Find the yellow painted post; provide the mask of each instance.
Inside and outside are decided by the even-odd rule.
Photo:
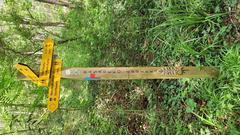
[[[50,75],[52,64],[53,54],[53,50],[54,42],[51,38],[47,38],[44,42],[43,49],[42,59],[41,62],[39,76],[39,85],[42,86],[48,86]]]
[[[32,81],[33,83],[38,84],[38,80],[39,80],[38,76],[35,74],[33,70],[26,65],[25,64],[17,63],[19,64],[15,64],[17,65],[15,66],[19,72],[23,74],[26,78]]]
[[[23,75],[34,83],[39,85],[40,86],[48,86],[48,85],[50,74],[52,63],[53,51],[53,47],[54,43],[52,39],[50,38],[49,38],[45,40],[43,46],[43,51],[42,58],[41,62],[39,75],[38,75],[30,68],[27,65],[19,63],[15,66],[18,71],[23,74]]]
[[[47,106],[49,111],[53,112],[58,108],[60,93],[60,85],[61,73],[61,69],[62,61],[59,59],[55,59],[57,60],[54,60],[52,68],[51,76],[50,80],[50,84],[48,94],[48,104]]]

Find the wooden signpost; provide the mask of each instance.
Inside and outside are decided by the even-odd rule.
[[[17,69],[21,74],[18,79],[25,80],[30,80],[40,86],[44,86],[49,87],[48,98],[48,110],[52,112],[57,111],[60,94],[60,79],[63,78],[69,79],[88,80],[121,80],[144,79],[168,79],[191,78],[212,78],[217,76],[218,72],[215,68],[211,67],[195,67],[191,66],[161,67],[106,67],[84,68],[68,68],[62,69],[62,63],[61,59],[54,59],[53,55],[54,45],[54,41],[49,38],[44,41],[42,58],[39,72],[33,70],[25,64],[18,63],[16,66]]]

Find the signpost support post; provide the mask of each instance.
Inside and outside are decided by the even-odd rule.
[[[18,63],[16,66],[17,69],[21,74],[18,79],[25,80],[30,80],[34,83],[38,84],[40,86],[44,86],[49,87],[48,98],[48,110],[52,112],[56,111],[59,105],[60,89],[60,82],[61,78],[69,79],[88,80],[118,80],[149,79],[169,79],[192,78],[212,78],[217,77],[218,73],[217,69],[210,67],[202,66],[204,67],[183,66],[161,67],[105,67],[83,68],[62,68],[62,63],[61,59],[57,59],[53,57],[54,51],[54,41],[49,38],[44,41],[42,58],[39,72],[33,70],[25,64]]]

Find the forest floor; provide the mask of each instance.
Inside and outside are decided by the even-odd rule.
[[[70,42],[59,48],[64,61],[64,66],[93,66],[172,66],[176,65],[197,66],[215,66],[220,70],[220,74],[218,78],[212,79],[190,79],[168,80],[143,80],[121,81],[98,81],[84,82],[63,80],[64,88],[72,90],[71,94],[62,101],[63,105],[75,107],[85,107],[86,113],[81,112],[86,118],[81,120],[73,118],[71,119],[77,124],[71,130],[75,129],[77,133],[100,134],[194,134],[240,134],[240,100],[239,96],[240,76],[240,7],[240,3],[232,1],[220,1],[180,1],[174,2],[164,1],[160,2],[154,1],[142,1],[134,2],[130,1],[114,2],[92,5],[87,11],[80,8],[71,11],[68,17],[68,28],[64,32],[66,37],[80,37],[79,41]]]
[[[235,0],[136,0],[85,0],[85,6],[75,6],[58,18],[63,18],[64,26],[56,32],[69,41],[56,45],[56,51],[63,60],[63,67],[87,67],[150,66],[213,66],[219,70],[219,77],[212,79],[186,79],[158,80],[95,81],[61,80],[60,108],[54,113],[50,113],[39,104],[46,104],[47,88],[38,88],[29,83],[16,80],[13,64],[20,61],[19,54],[9,58],[5,56],[0,67],[1,91],[4,95],[0,95],[1,102],[15,101],[19,106],[12,104],[4,104],[1,115],[5,120],[6,132],[10,132],[16,124],[15,131],[22,125],[23,129],[50,134],[75,134],[84,135],[125,134],[134,135],[147,134],[152,135],[177,134],[181,135],[188,134],[201,134],[205,135],[216,134],[230,134],[235,135],[240,134],[240,2]],[[29,35],[36,30],[32,30],[33,25],[27,29],[20,24],[15,26],[28,42],[18,41],[15,36],[13,49],[36,48],[29,45]],[[32,4],[23,4],[24,9]],[[5,41],[11,42],[9,36]],[[33,107],[28,107],[28,104],[33,104]],[[3,96],[10,97],[11,101]],[[27,11],[26,15],[32,15]],[[28,30],[32,32],[23,33]],[[24,42],[28,44],[23,46]],[[12,114],[11,110],[16,113]]]

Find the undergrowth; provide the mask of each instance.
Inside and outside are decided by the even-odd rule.
[[[67,15],[62,17],[66,23],[60,35],[66,39],[74,39],[56,46],[58,53],[63,60],[63,67],[70,67],[139,66],[173,66],[177,65],[192,66],[215,66],[219,71],[219,77],[212,79],[190,79],[160,80],[94,81],[61,80],[61,89],[60,107],[57,112],[51,114],[44,111],[42,104],[46,104],[47,91],[43,88],[37,88],[26,83],[20,83],[10,78],[16,74],[9,71],[14,67],[4,68],[0,65],[1,71],[0,75],[1,87],[6,89],[0,94],[9,96],[0,96],[0,98],[6,101],[5,105],[12,105],[9,97],[25,99],[27,97],[26,104],[21,106],[27,108],[32,114],[28,116],[28,128],[34,127],[34,123],[45,123],[41,127],[48,134],[126,134],[134,135],[147,134],[225,134],[240,134],[240,59],[240,3],[236,0],[160,0],[103,0],[99,1],[93,0],[84,0],[84,6],[79,6],[77,2]],[[14,64],[14,57],[2,60],[4,66]],[[11,93],[14,88],[18,88],[21,94]],[[41,110],[45,114],[34,114],[34,110]],[[4,119],[10,119],[15,115],[3,115]],[[30,121],[33,114],[40,117],[33,119],[32,125]],[[34,91],[21,91],[25,87]],[[21,97],[14,97],[10,95],[21,95]],[[33,106],[27,105],[33,102]],[[26,121],[25,117],[21,119]]]
[[[77,106],[87,106],[89,113],[85,114],[87,118],[81,122],[80,127],[75,127],[80,134],[191,134],[239,134],[240,128],[239,105],[240,101],[239,94],[239,79],[240,73],[239,66],[240,62],[239,47],[239,3],[236,1],[213,1],[209,0],[205,1],[200,0],[192,1],[139,1],[132,0],[128,1],[103,1],[101,2],[91,1],[85,10],[81,8],[71,11],[68,17],[68,22],[69,28],[64,31],[65,36],[70,37],[79,37],[79,40],[75,42],[70,42],[61,48],[66,66],[169,66],[178,64],[189,66],[214,66],[219,69],[220,75],[215,79],[190,79],[168,80],[144,80],[122,81],[96,81],[88,82],[66,81],[64,87],[73,90],[68,100],[72,102],[76,102]],[[80,96],[85,101],[78,102]]]

